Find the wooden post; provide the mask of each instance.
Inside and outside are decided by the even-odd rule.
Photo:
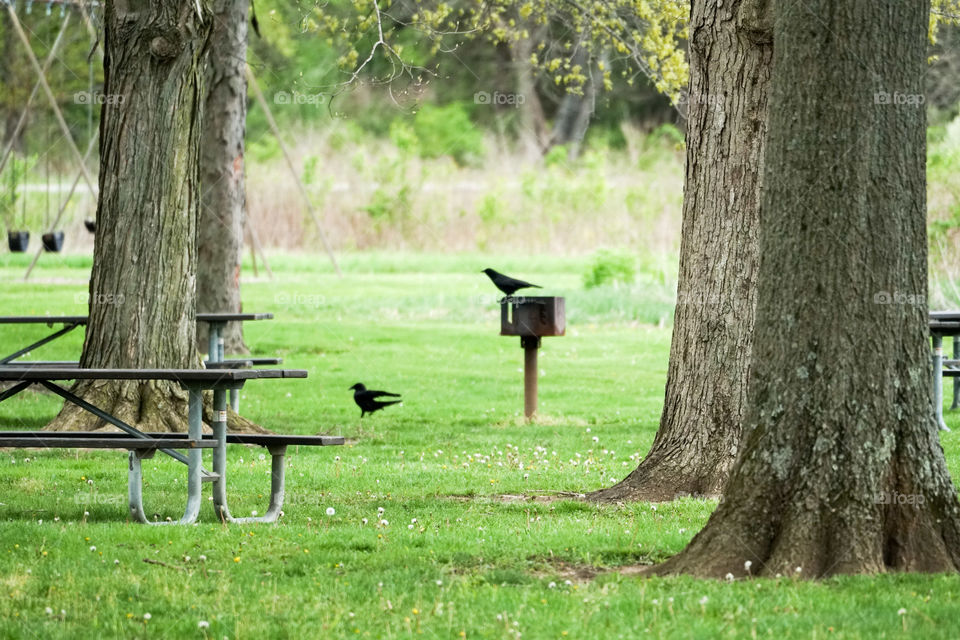
[[[537,411],[538,401],[538,351],[541,341],[539,336],[521,336],[521,345],[524,350],[524,414],[528,420],[533,418]]]

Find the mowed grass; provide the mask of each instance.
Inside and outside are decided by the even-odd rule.
[[[669,348],[672,285],[656,273],[642,274],[632,288],[582,290],[581,277],[588,260],[569,258],[362,254],[343,256],[344,279],[334,276],[323,255],[276,256],[273,281],[245,271],[244,310],[275,312],[276,320],[246,324],[246,340],[257,355],[281,355],[285,367],[309,369],[309,379],[254,381],[243,390],[242,413],[279,433],[345,435],[352,443],[345,447],[290,449],[285,514],[277,525],[226,526],[216,523],[211,505],[205,505],[198,526],[150,528],[127,521],[125,453],[116,451],[4,450],[0,462],[0,637],[395,638],[872,637],[957,637],[960,632],[960,580],[955,576],[894,575],[840,578],[814,583],[792,576],[727,583],[686,578],[646,579],[617,569],[659,561],[681,550],[707,519],[716,502],[686,499],[667,504],[592,505],[564,495],[604,487],[632,471],[653,440],[662,404]],[[528,425],[522,418],[522,354],[518,338],[500,337],[496,292],[479,270],[488,265],[546,286],[543,294],[567,296],[567,336],[542,340],[539,421]],[[89,257],[45,255],[31,282],[21,282],[28,257],[0,255],[0,315],[84,313]],[[270,457],[260,448],[233,447],[230,453],[231,508],[239,516],[266,509]],[[161,518],[180,516],[186,486],[183,466],[160,455],[145,464],[147,506]],[[38,428],[56,414],[60,403],[51,395],[26,393],[0,404],[0,427]],[[404,394],[404,403],[361,420],[348,387],[356,382]],[[76,359],[82,344],[81,329],[31,354],[35,359]],[[960,473],[960,418],[947,412],[953,432],[942,436],[953,477]],[[0,325],[4,354],[47,330]]]

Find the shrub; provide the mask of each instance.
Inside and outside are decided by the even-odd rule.
[[[426,104],[415,114],[413,128],[418,141],[421,156],[427,158],[450,156],[460,165],[477,164],[484,154],[482,132],[475,127],[464,107],[456,102],[442,106],[437,106]]]
[[[632,255],[620,252],[615,252],[607,250],[600,250],[595,255],[584,275],[584,287],[588,289],[609,284],[632,284],[636,274],[636,263]]]

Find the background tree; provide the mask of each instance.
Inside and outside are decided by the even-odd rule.
[[[106,3],[104,18],[105,56],[104,60],[105,94],[114,98],[103,106],[100,128],[100,156],[98,222],[90,287],[89,319],[81,360],[81,367],[134,368],[199,367],[196,345],[196,232],[200,198],[199,175],[200,126],[204,99],[204,66],[212,20],[209,0],[156,0],[152,2]],[[152,430],[185,431],[187,395],[174,384],[160,382],[100,381],[78,383],[74,393],[128,422]],[[68,403],[51,425],[51,429],[94,429],[102,421]]]
[[[213,0],[213,24],[205,79],[207,91],[200,151],[201,185],[201,202],[197,238],[198,263],[197,284],[197,312],[237,312],[241,310],[240,273],[246,212],[245,200],[244,141],[246,118],[246,85],[247,16],[250,0]],[[249,353],[243,340],[241,323],[229,323],[224,331],[225,349],[228,353]],[[208,349],[206,325],[200,324],[197,329],[198,346],[202,353]]]
[[[649,453],[629,476],[616,485],[589,495],[594,500],[670,500],[684,494],[719,495],[738,452],[750,361],[756,293],[755,282],[759,257],[758,232],[769,87],[773,51],[770,0],[735,0],[721,4],[707,0],[694,0],[691,13],[690,84],[687,96],[686,172],[677,299],[664,405],[657,434]]]
[[[960,569],[960,503],[948,472],[933,415],[927,331],[926,287],[925,110],[919,102],[926,62],[927,2],[879,3],[868,0],[815,0],[801,4],[775,3],[775,55],[760,232],[761,262],[744,446],[716,511],[688,548],[656,569],[661,573],[681,572],[709,576],[788,573],[811,577],[890,570],[951,572]]]

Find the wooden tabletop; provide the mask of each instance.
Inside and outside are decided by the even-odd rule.
[[[0,324],[46,324],[50,325],[55,324],[86,324],[88,320],[88,316],[0,316]]]
[[[271,369],[267,370],[249,369],[234,370],[184,369],[89,369],[65,367],[46,367],[4,366],[0,369],[0,381],[16,382],[21,381],[97,379],[124,380],[169,380],[187,383],[216,383],[266,378],[306,378],[308,372],[304,370],[293,370]]]
[[[85,325],[88,321],[88,316],[0,316],[0,324],[72,324]],[[274,318],[273,313],[199,313],[195,315],[197,321],[209,323],[220,322],[270,320]]]
[[[941,336],[951,336],[960,335],[960,320],[952,321],[935,319],[931,319],[929,323],[929,330],[931,334],[937,334]]]
[[[196,320],[203,322],[221,322],[244,321],[269,320],[274,318],[273,313],[196,313]]]

